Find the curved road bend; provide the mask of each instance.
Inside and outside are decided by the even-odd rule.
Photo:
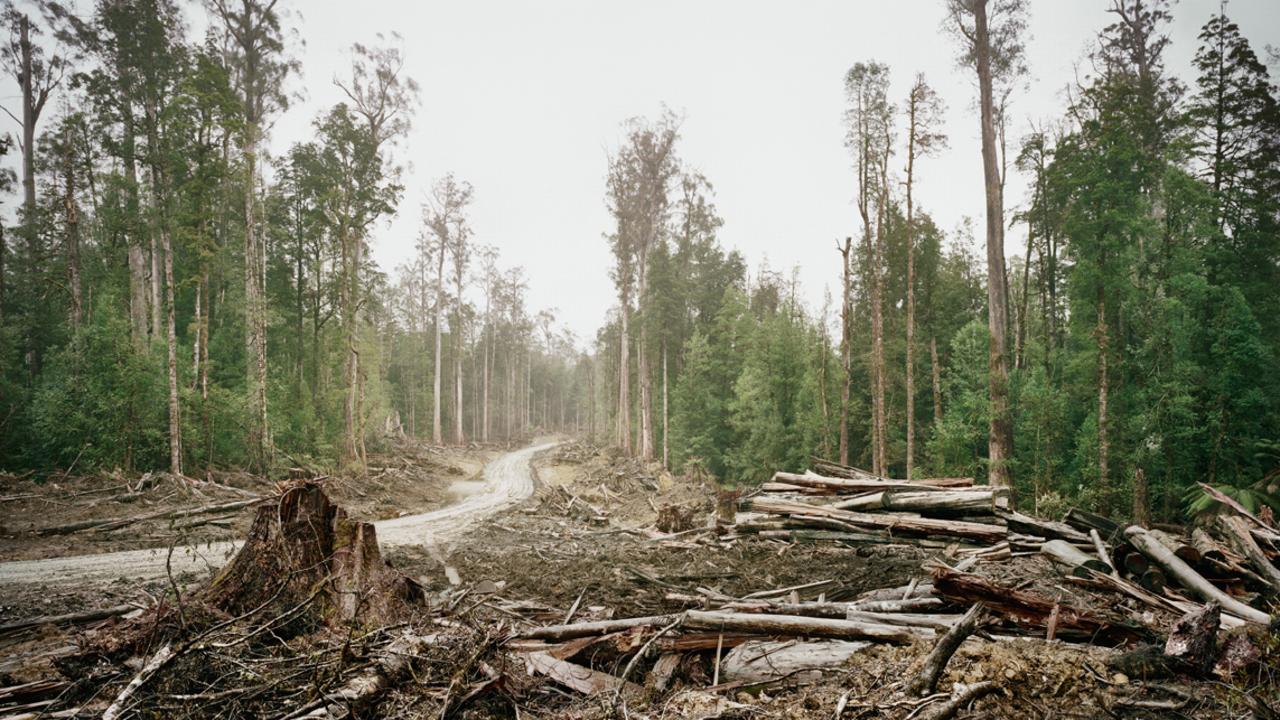
[[[421,545],[458,536],[475,522],[516,504],[532,495],[534,486],[530,464],[533,455],[557,444],[547,443],[507,453],[486,465],[484,472],[484,489],[455,504],[434,511],[374,522],[381,547]],[[22,584],[62,584],[113,580],[117,578],[155,578],[165,576],[167,547],[108,553],[0,563],[0,590],[7,586]],[[219,567],[239,548],[241,541],[227,541],[175,548],[170,563],[173,573],[197,571]]]

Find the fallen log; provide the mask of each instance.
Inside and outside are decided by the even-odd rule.
[[[1083,532],[1095,529],[1107,543],[1113,543],[1123,540],[1123,526],[1107,517],[1075,508],[1071,508],[1066,514],[1065,522]]]
[[[1167,574],[1205,602],[1216,601],[1227,611],[1249,621],[1268,625],[1272,621],[1270,616],[1237,600],[1223,592],[1213,585],[1144,529],[1138,526],[1131,526],[1125,530],[1125,535],[1134,546],[1163,569]]]
[[[1008,501],[1008,491],[985,487],[924,491],[887,490],[882,493],[883,507],[888,510],[901,511],[913,511],[927,514],[931,512],[959,512],[992,513],[998,508],[1007,507]]]
[[[1280,591],[1280,571],[1269,559],[1254,539],[1244,519],[1237,516],[1224,516],[1219,517],[1218,521],[1228,539],[1234,546],[1248,561],[1272,592]]]
[[[1046,520],[1025,515],[1016,511],[1005,511],[997,514],[1005,521],[1009,531],[1029,535],[1039,536],[1048,539],[1061,539],[1083,547],[1092,547],[1092,541],[1086,533],[1076,529],[1065,523]]]
[[[908,686],[908,692],[918,697],[922,697],[935,693],[938,682],[946,665],[965,640],[977,630],[981,617],[983,607],[979,604],[974,604],[949,630],[940,637],[931,651],[926,657],[920,671]]]
[[[931,707],[925,712],[916,717],[920,720],[947,720],[974,701],[986,695],[997,691],[1000,687],[993,681],[982,681],[967,685],[959,683],[954,687],[952,697],[943,703]]]
[[[49,625],[67,625],[93,622],[126,614],[138,608],[132,605],[119,605],[106,608],[100,608],[79,612],[48,616],[42,616],[6,623],[0,626],[0,635],[6,634],[34,627]]]
[[[1185,562],[1194,566],[1201,561],[1202,555],[1196,548],[1179,537],[1165,531],[1157,529],[1149,529],[1148,533]]]
[[[1138,584],[1143,588],[1153,593],[1160,594],[1168,584],[1168,579],[1165,573],[1158,567],[1150,567],[1137,577]]]
[[[880,623],[768,614],[759,614],[688,610],[685,614],[683,626],[693,629],[762,634],[813,637],[850,640],[871,640],[896,643],[908,643],[917,638],[933,636],[933,632],[919,628],[899,627]]]
[[[1056,563],[1068,569],[1070,574],[1077,577],[1090,577],[1093,572],[1109,573],[1112,569],[1108,564],[1088,555],[1073,545],[1062,540],[1054,539],[1045,542],[1041,547],[1040,552]]]
[[[963,522],[931,518],[910,517],[886,513],[860,513],[778,499],[756,497],[748,501],[750,509],[784,515],[796,514],[830,518],[854,525],[892,531],[903,531],[927,535],[944,535],[972,539],[991,544],[1004,539],[1007,530],[1003,526]]]
[[[859,478],[876,479],[883,479],[865,470],[842,464],[829,460],[813,457],[811,461],[812,469],[818,473],[831,477],[855,479]],[[966,487],[974,485],[974,477],[940,477],[938,478],[926,478],[913,480],[913,482],[930,485],[936,487]]]
[[[525,656],[529,665],[534,671],[547,676],[561,684],[583,694],[590,695],[608,691],[641,692],[641,687],[612,675],[566,661],[557,659],[545,653],[531,653]]]
[[[256,497],[251,499],[207,505],[194,508],[168,510],[134,517],[87,520],[36,529],[34,534],[41,536],[68,534],[93,529],[114,530],[144,521],[181,518],[204,514],[219,514],[251,506],[263,502],[266,498]]]
[[[575,638],[607,634],[640,627],[667,625],[679,617],[679,614],[660,615],[543,626],[521,631],[515,636],[523,638],[561,641]]]

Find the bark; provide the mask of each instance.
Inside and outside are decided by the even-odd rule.
[[[1130,542],[1145,555],[1163,568],[1166,573],[1193,594],[1206,602],[1215,601],[1230,613],[1249,621],[1268,625],[1272,621],[1270,616],[1247,605],[1226,594],[1210,583],[1143,528],[1131,525],[1124,533]]]
[[[920,480],[906,480],[886,479],[868,475],[853,477],[831,477],[810,473],[799,474],[780,471],[773,475],[773,482],[812,488],[832,493],[847,494],[873,492],[896,489],[920,490],[929,491],[952,486],[949,484],[939,485],[928,479]]]
[[[974,51],[979,82],[982,152],[986,201],[986,234],[988,273],[989,367],[989,388],[991,416],[989,426],[989,481],[992,486],[1010,487],[1011,483],[1008,464],[1012,454],[1012,430],[1008,392],[1007,351],[1007,294],[1004,256],[1002,179],[997,156],[993,96],[993,74],[986,0],[976,0],[968,5],[974,16]]]
[[[888,189],[887,167],[890,150],[888,130],[886,126],[885,144],[880,161],[880,184],[877,203],[877,221],[872,272],[872,331],[874,386],[873,419],[875,425],[874,472],[879,475],[887,475],[887,418],[886,395],[886,368],[884,342],[885,251],[887,227],[886,212]]]
[[[162,288],[164,256],[160,235],[165,231],[156,225],[151,233],[150,242],[150,306],[151,334],[152,338],[159,338],[163,336],[163,321],[164,305]],[[160,201],[158,197],[152,199],[156,202]]]
[[[1185,615],[1177,621],[1165,644],[1164,655],[1179,661],[1196,674],[1203,675],[1211,670],[1217,658],[1217,635],[1221,620],[1221,609],[1217,603],[1211,602]]]
[[[344,383],[346,392],[344,402],[344,434],[343,463],[360,463],[362,458],[361,448],[362,398],[360,391],[360,355],[357,343],[357,333],[359,281],[359,269],[361,262],[361,240],[354,237],[350,228],[344,227],[339,231],[342,248],[342,290],[341,294],[342,310],[343,342],[346,348],[344,364]]]
[[[344,718],[352,715],[376,701],[378,697],[396,685],[412,676],[415,663],[438,640],[436,635],[421,636],[406,632],[380,652],[371,666],[349,680],[334,691],[325,693],[322,699],[313,703],[319,706],[302,715],[290,714],[300,720]]]
[[[268,462],[268,432],[266,382],[266,307],[261,284],[261,251],[256,231],[255,200],[256,167],[258,134],[256,113],[250,110],[244,135],[243,150],[245,165],[245,184],[244,203],[245,221],[244,278],[245,282],[247,383],[249,396],[249,409],[247,446],[251,467],[260,472],[265,470]],[[246,91],[245,105],[247,109],[256,106],[257,100],[252,95],[252,88],[256,87],[256,78],[246,77],[245,82]]]
[[[1105,312],[1105,293],[1100,287],[1098,291],[1097,321],[1095,329],[1098,357],[1097,361],[1098,375],[1097,417],[1098,447],[1098,480],[1101,493],[1104,498],[1109,495],[1108,468],[1109,453],[1108,416],[1108,333]]]

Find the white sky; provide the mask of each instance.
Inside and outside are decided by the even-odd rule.
[[[854,62],[875,59],[891,66],[894,97],[901,99],[916,72],[923,72],[946,102],[950,149],[921,163],[918,201],[948,231],[969,214],[981,228],[983,196],[972,73],[956,68],[953,40],[940,31],[944,0],[803,0],[771,3],[740,0],[540,0],[284,2],[296,9],[293,21],[307,45],[298,51],[304,71],[289,87],[306,95],[272,127],[271,145],[279,152],[293,139],[311,137],[310,121],[341,97],[330,81],[347,68],[351,42],[376,43],[378,32],[402,34],[408,73],[422,85],[422,103],[400,160],[410,165],[399,215],[373,232],[373,255],[388,272],[411,255],[423,199],[433,180],[450,171],[476,186],[472,220],[477,241],[498,246],[504,264],[526,267],[532,308],[553,308],[580,340],[589,341],[615,299],[607,271],[611,261],[603,235],[611,225],[603,200],[607,153],[621,140],[620,122],[631,116],[659,114],[663,102],[684,117],[679,155],[713,182],[724,223],[721,242],[744,252],[753,271],[764,259],[777,270],[798,267],[809,304],[819,306],[824,288],[837,276],[835,238],[857,233],[853,171],[843,143],[844,73]],[[1029,49],[1030,87],[1013,95],[1011,147],[1030,122],[1060,118],[1063,89],[1099,30],[1108,23],[1107,0],[1031,0]],[[1167,67],[1189,79],[1198,30],[1218,6],[1218,0],[1183,0],[1175,5]],[[1280,1],[1233,0],[1227,10],[1264,59],[1266,44],[1280,44]],[[1020,203],[1026,182],[1011,171],[1007,212]],[[1006,238],[1008,254],[1019,254],[1025,231],[1016,227]],[[17,88],[8,78],[0,96],[10,107]]]

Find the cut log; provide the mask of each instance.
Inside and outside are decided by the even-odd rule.
[[[1195,528],[1192,532],[1191,540],[1192,544],[1200,553],[1202,558],[1206,560],[1226,563],[1234,554],[1202,528]]]
[[[1008,491],[981,487],[975,488],[922,491],[889,490],[883,492],[883,505],[885,509],[897,511],[915,511],[923,514],[951,512],[993,513],[998,506],[1007,506]]]
[[[1075,508],[1071,508],[1066,514],[1065,521],[1070,525],[1083,532],[1087,532],[1092,529],[1097,531],[1106,542],[1113,543],[1123,540],[1123,526],[1107,517]]]
[[[1150,567],[1137,578],[1138,584],[1147,591],[1158,594],[1162,593],[1167,586],[1168,579],[1165,573],[1158,567]]]
[[[1219,522],[1227,538],[1233,545],[1248,561],[1273,592],[1280,591],[1280,571],[1269,559],[1254,539],[1244,519],[1238,516],[1228,516],[1224,515],[1219,517]]]
[[[1007,530],[1003,526],[961,522],[930,518],[908,517],[887,513],[860,513],[778,499],[756,497],[748,501],[752,510],[788,515],[797,514],[830,518],[858,526],[867,527],[895,532],[899,531],[928,535],[940,535],[967,538],[987,543],[993,543],[1004,539]]]
[[[1217,657],[1217,645],[1216,640],[1221,617],[1221,607],[1215,602],[1209,602],[1199,609],[1184,616],[1176,622],[1166,642],[1164,650],[1166,655],[1183,663],[1188,668],[1197,674],[1204,675],[1212,668]]]
[[[1216,601],[1229,612],[1251,622],[1266,624],[1271,622],[1270,616],[1231,597],[1214,586],[1156,539],[1150,536],[1146,530],[1137,526],[1130,526],[1124,533],[1132,544],[1156,563],[1171,577],[1205,602]]]
[[[685,614],[684,627],[695,629],[775,635],[814,637],[850,640],[871,640],[896,643],[907,643],[917,638],[934,636],[932,631],[918,628],[898,627],[880,623],[768,614],[739,613],[689,610]]]
[[[881,479],[869,472],[864,470],[832,461],[815,457],[811,459],[812,468],[815,472],[832,477],[854,479],[862,478],[871,479]],[[965,487],[974,485],[974,477],[941,477],[918,479],[912,481],[922,484],[926,484],[937,487]]]
[[[1073,576],[1086,578],[1091,576],[1093,572],[1108,573],[1112,570],[1110,566],[1100,560],[1085,553],[1075,546],[1063,540],[1055,539],[1044,542],[1039,551],[1056,563],[1066,568]]]
[[[1178,557],[1193,567],[1201,561],[1202,555],[1197,549],[1182,538],[1171,533],[1157,529],[1150,529],[1147,533],[1163,544]]]
[[[907,480],[889,480],[869,477],[856,479],[832,477],[810,473],[792,473],[778,471],[772,478],[771,482],[807,487],[839,493],[863,493],[893,489],[940,490],[935,486]]]
[[[807,680],[817,676],[821,671],[841,666],[853,656],[871,646],[869,642],[830,640],[796,641],[753,640],[742,644],[725,655],[721,663],[721,679],[727,682],[760,683],[785,677],[798,676],[796,680]]]
[[[1118,573],[1104,542],[1103,542],[1099,533],[1096,529],[1089,529],[1090,539],[1093,541],[1098,559],[1106,565],[1110,574],[1118,577]]]
[[[1046,520],[1035,518],[1015,511],[999,512],[1000,517],[1005,521],[1009,531],[1029,535],[1038,536],[1047,539],[1061,539],[1083,547],[1092,547],[1092,541],[1086,533],[1076,529],[1065,523]]]
[[[906,599],[916,597],[926,597],[932,595],[932,585],[928,582],[914,582],[906,585],[890,588],[885,588],[863,592],[858,597],[858,601],[893,600]]]
[[[923,697],[934,693],[942,673],[950,659],[968,637],[978,629],[983,607],[979,604],[974,604],[949,630],[940,637],[931,651],[926,657],[920,671],[909,685],[908,692],[918,697]]]

